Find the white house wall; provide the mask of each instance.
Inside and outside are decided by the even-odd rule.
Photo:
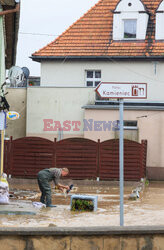
[[[146,37],[147,28],[148,22],[148,18],[149,18],[148,14],[146,14],[140,13],[137,20],[137,39],[139,39],[144,40]]]
[[[163,0],[160,4],[158,9],[156,10],[159,11],[163,11],[164,9],[164,2]]]
[[[156,40],[159,40],[164,39],[164,32],[163,28],[164,22],[164,13],[156,13],[156,27],[155,36]]]
[[[164,32],[163,28],[164,22],[164,1],[162,1],[158,9],[156,10],[161,12],[159,14],[157,11],[156,16],[156,23],[155,36],[156,40],[159,40],[164,39]]]
[[[84,86],[85,75],[84,72],[85,68],[85,64],[83,64],[76,62],[72,62],[70,63],[66,61],[62,61],[58,62],[42,62],[41,65],[41,86]]]
[[[94,102],[94,98],[95,94],[92,88],[84,88],[79,87],[75,88],[65,88],[51,87],[47,88],[41,87],[32,87],[27,89],[27,113],[26,136],[39,136],[51,139],[53,139],[58,136],[58,131],[52,130],[46,131],[44,130],[45,126],[45,121],[43,120],[49,119],[53,120],[53,126],[52,124],[48,127],[55,127],[56,122],[60,122],[62,127],[64,121],[71,121],[71,131],[63,131],[64,137],[79,136],[83,136],[83,126],[78,126],[79,131],[74,131],[74,125],[72,125],[72,122],[76,121],[76,122],[80,121],[82,125],[84,117],[84,111],[81,107],[85,104],[90,104]]]
[[[164,101],[163,92],[164,94],[164,74],[163,76],[164,68],[164,62],[133,62],[135,61],[128,62],[108,61],[106,62],[55,62],[43,62],[41,65],[41,86],[50,86],[85,87],[85,70],[101,70],[102,74],[102,81],[117,82],[129,82],[148,83],[148,101]],[[82,94],[78,97],[83,99]],[[83,102],[82,104],[84,105],[87,103]]]
[[[142,1],[138,0],[121,0],[117,6],[115,10],[116,11],[120,12],[125,11],[132,12],[141,11],[145,11],[144,5],[143,5]],[[131,6],[129,6],[129,3],[131,3]]]

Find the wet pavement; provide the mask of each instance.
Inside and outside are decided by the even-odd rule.
[[[55,208],[46,208],[38,209],[32,206],[32,201],[39,201],[40,193],[36,184],[17,185],[15,184],[10,185],[10,194],[14,195],[10,200],[10,205],[0,205],[0,222],[0,226],[9,227],[51,227],[58,226],[62,227],[99,226],[119,226],[119,185],[101,185],[101,181],[95,185],[75,185],[76,189],[66,197],[61,193],[57,191],[53,188],[52,195],[53,204],[58,206]],[[129,185],[124,188],[124,210],[125,214],[124,218],[126,226],[139,225],[164,225],[164,182],[153,182],[140,193],[140,198],[133,201],[128,199],[131,192],[134,187],[133,185]],[[95,212],[74,212],[70,211],[70,199],[72,194],[98,195],[98,210]],[[9,214],[1,214],[1,213],[5,211],[9,212]],[[12,215],[14,211],[17,215]]]

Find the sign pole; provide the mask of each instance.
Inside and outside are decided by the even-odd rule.
[[[1,158],[0,165],[1,163],[0,170],[0,180],[1,180],[3,172],[4,164],[4,137],[6,125],[6,113],[3,111],[1,111],[0,114],[0,123],[1,139]]]
[[[4,130],[1,130],[1,176],[2,178],[3,170],[4,156]]]
[[[138,83],[134,82],[130,83],[120,82],[101,82],[97,87],[95,90],[98,95],[103,98],[109,100],[109,98],[114,99],[119,99],[119,103],[120,121],[120,126],[119,147],[119,158],[120,188],[120,226],[124,226],[124,128],[123,116],[124,106],[124,99],[147,99],[147,83]]]
[[[120,99],[119,109],[120,111],[120,129],[119,146],[119,163],[120,171],[119,169],[120,175],[120,226],[124,226],[124,131],[123,112],[124,108],[123,99]]]

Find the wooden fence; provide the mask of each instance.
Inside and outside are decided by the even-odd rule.
[[[138,180],[146,175],[146,157],[147,145],[146,141],[142,141],[142,143],[140,144],[134,141],[126,140],[124,140],[124,176],[125,180]],[[119,179],[119,140],[111,140],[105,141],[100,144],[99,161],[99,173],[100,179]]]
[[[30,178],[35,178],[39,170],[46,168],[55,167],[59,168],[66,167],[70,170],[69,178],[74,179],[95,179],[98,177],[102,180],[119,180],[119,140],[110,140],[102,142],[96,142],[88,139],[80,138],[72,138],[63,140],[58,142],[55,140],[53,142],[43,138],[35,137],[25,137],[19,139],[7,141],[5,143],[4,170],[7,174],[13,177]],[[141,144],[130,140],[124,140],[124,170],[125,180],[138,180],[143,177],[145,177],[146,171],[146,161],[147,141],[143,140]]]

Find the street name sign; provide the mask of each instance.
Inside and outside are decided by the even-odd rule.
[[[101,82],[97,87],[95,90],[100,97],[105,98],[109,98],[116,99],[114,98],[121,99],[146,99],[147,97],[147,84],[145,83],[124,83],[106,82]]]

